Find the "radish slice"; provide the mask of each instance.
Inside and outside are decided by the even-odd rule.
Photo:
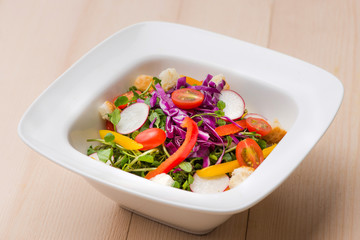
[[[116,126],[116,131],[121,134],[128,134],[133,132],[139,129],[146,122],[149,112],[150,107],[147,104],[143,103],[134,103],[123,110],[120,114],[121,118],[119,122]]]
[[[255,113],[249,113],[245,115],[244,118],[245,119],[250,117],[254,118],[258,118],[262,119],[266,121],[268,121],[266,118],[259,114]]]
[[[241,117],[243,114],[245,110],[245,103],[242,97],[237,93],[231,90],[222,90],[221,93],[219,100],[223,101],[226,105],[224,109],[225,116],[229,117],[230,119],[235,120]]]
[[[225,174],[219,176],[207,178],[203,178],[199,176],[196,174],[194,174],[194,180],[192,184],[190,184],[190,188],[193,192],[205,194],[217,193],[222,192],[228,187],[229,183],[229,177]]]

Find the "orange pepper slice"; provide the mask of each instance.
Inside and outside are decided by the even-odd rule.
[[[187,76],[181,75],[179,76],[184,77],[186,77],[186,81],[188,84],[194,86],[192,85],[196,85],[198,86],[202,85],[202,81],[199,81],[193,78]]]

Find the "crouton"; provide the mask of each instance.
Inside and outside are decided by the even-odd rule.
[[[215,76],[211,79],[211,81],[216,83],[217,85],[223,80],[225,81],[225,85],[223,89],[227,90],[231,88],[230,87],[229,85],[225,80],[225,78],[223,74],[219,74]]]
[[[167,91],[174,87],[176,85],[177,81],[180,77],[180,76],[176,71],[174,68],[169,68],[163,71],[159,74],[159,79],[161,79],[161,83],[162,87],[165,91]]]
[[[134,85],[137,89],[141,91],[145,91],[149,86],[152,82],[153,81],[153,77],[148,75],[139,75],[136,79],[134,83]]]
[[[229,188],[231,189],[237,186],[241,183],[254,172],[255,169],[251,167],[243,166],[238,168],[237,168],[232,172],[232,176],[231,176],[229,184]]]
[[[279,143],[282,138],[284,137],[287,132],[283,129],[279,127],[276,127],[272,129],[271,132],[261,138],[264,140],[269,144],[272,144]]]
[[[112,102],[106,101],[102,104],[102,105],[98,107],[98,110],[101,116],[104,120],[109,120],[108,114],[112,113],[116,108],[116,107]]]

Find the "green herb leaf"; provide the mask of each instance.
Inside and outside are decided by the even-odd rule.
[[[114,126],[115,127],[119,122],[121,118],[120,113],[120,111],[117,107],[112,113],[108,114],[110,122],[112,122]]]
[[[216,123],[220,126],[226,125],[226,121],[222,119],[217,119]]]
[[[218,159],[215,154],[210,154],[209,157],[211,160],[217,161]]]
[[[172,186],[172,187],[176,188],[180,188],[180,183],[176,181],[175,181]]]
[[[120,168],[123,168],[125,164],[127,164],[129,161],[128,157],[126,155],[121,159],[120,164]]]
[[[154,121],[155,119],[155,121],[154,125],[158,128],[159,128],[160,121],[160,117],[157,112],[156,113],[155,111],[151,113],[149,117],[150,122]]]
[[[133,139],[137,138],[135,137],[141,132],[137,131],[133,131],[135,132],[131,133],[131,138]]]
[[[194,181],[194,180],[193,176],[189,174],[188,177],[188,181],[189,185],[193,183]]]
[[[225,115],[223,111],[222,110],[218,110],[214,112],[217,116],[218,117],[223,117]]]
[[[231,154],[230,153],[226,153],[225,155],[224,153],[223,160],[226,162],[228,162],[233,160]]]
[[[94,153],[96,153],[96,149],[95,151],[91,145],[87,150],[87,154],[88,156]]]
[[[126,96],[119,96],[115,101],[114,103],[116,107],[118,107],[122,105],[128,104],[129,100]]]
[[[226,136],[227,144],[226,148],[230,147],[231,144],[233,140],[230,136]]]
[[[189,184],[187,180],[186,180],[183,185],[182,187],[185,191],[186,190],[189,188]]]
[[[109,148],[105,149],[101,149],[97,151],[98,156],[100,161],[104,162],[105,164],[113,155],[113,150],[112,148]]]
[[[149,106],[150,106],[150,97],[149,97],[145,99],[144,102],[146,104]]]
[[[154,157],[151,155],[144,155],[139,157],[139,161],[144,162],[153,163],[154,161]]]
[[[131,86],[129,89],[129,91],[134,91],[138,90],[135,86]]]
[[[224,102],[221,100],[220,99],[217,103],[217,108],[218,106],[219,110],[223,110],[226,106],[225,102]]]
[[[153,77],[154,82],[154,86],[155,85],[159,83],[161,86],[161,79],[157,78],[158,77]]]
[[[162,163],[160,162],[155,160],[151,165],[152,166],[157,167]]]
[[[107,143],[114,141],[115,137],[112,133],[107,133],[104,138],[105,142],[109,142]]]
[[[201,169],[202,169],[202,165],[200,163],[196,163],[194,167],[194,169],[198,170]]]
[[[201,119],[197,124],[198,128],[199,127],[203,124],[203,119]]]
[[[190,173],[191,172],[193,168],[191,164],[192,163],[187,162],[183,162],[179,164],[179,167],[186,172]]]
[[[267,145],[266,141],[265,141],[262,139],[255,139],[256,143],[257,142],[261,149],[263,149],[267,147]]]

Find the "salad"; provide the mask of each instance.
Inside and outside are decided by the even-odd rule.
[[[200,193],[211,193],[222,192],[235,187],[243,181],[260,165],[287,132],[278,126],[271,126],[264,116],[254,113],[249,113],[241,96],[230,88],[223,75],[208,75],[202,82],[187,76],[181,76],[172,67],[161,72],[158,77],[143,75],[138,76],[128,91],[105,102],[98,108],[101,116],[104,120],[104,129],[99,131],[99,138],[87,140],[95,143],[87,149],[87,155],[94,159],[125,171],[164,185]]]

